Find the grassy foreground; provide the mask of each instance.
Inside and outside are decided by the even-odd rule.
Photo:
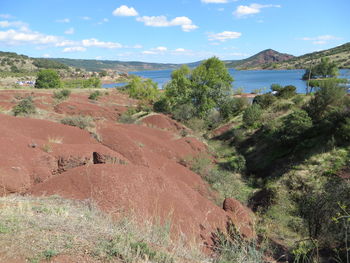
[[[90,262],[210,262],[197,246],[184,245],[181,241],[172,241],[169,236],[169,226],[152,225],[151,223],[143,223],[141,227],[130,218],[126,218],[116,221],[100,211],[89,201],[80,202],[63,199],[57,196],[47,197],[34,197],[14,195],[0,198],[0,262],[6,262],[17,259],[32,263],[49,261],[60,255],[67,255],[76,258],[88,258]]]

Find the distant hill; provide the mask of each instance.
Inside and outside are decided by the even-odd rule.
[[[81,68],[90,71],[94,71],[113,70],[123,72],[138,71],[151,70],[155,70],[174,69],[180,66],[177,64],[171,64],[139,62],[134,61],[128,62],[105,60],[76,59],[56,58],[49,59],[63,64],[77,68]]]
[[[267,49],[267,50],[262,51],[257,54],[245,59],[241,60],[237,60],[225,61],[227,67],[231,68],[242,69],[240,70],[249,69],[261,69],[262,65],[271,64],[279,62],[281,62],[295,58],[293,55],[286,54],[277,52],[277,51],[271,49]]]
[[[328,57],[331,61],[335,62],[341,68],[350,68],[350,43],[346,43],[337,47],[321,51],[310,53],[284,61],[273,64],[266,64],[261,66],[262,68],[271,69],[275,68],[280,69],[304,69],[310,67],[311,64],[315,64],[319,62],[322,57]]]
[[[67,69],[70,68],[66,65],[58,62],[43,58],[33,58],[23,55],[19,55],[13,52],[4,52],[0,51],[0,71],[19,73],[28,73],[37,71],[44,68],[61,69]]]

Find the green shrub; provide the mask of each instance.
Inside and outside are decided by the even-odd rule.
[[[44,70],[40,70],[37,76],[36,82],[35,84],[35,88],[42,88],[46,89],[59,88],[62,86],[59,75],[58,74],[56,71],[49,69],[42,69]]]
[[[66,117],[61,120],[61,123],[67,125],[78,127],[81,129],[85,129],[89,127],[93,127],[92,120],[93,119],[89,116],[83,116],[77,115],[79,116],[72,116]]]
[[[71,91],[66,89],[64,89],[53,93],[53,98],[59,100],[63,100],[68,99],[71,93]]]
[[[136,122],[137,118],[133,116],[133,115],[137,113],[137,110],[134,108],[128,108],[128,110],[121,115],[118,120],[118,122],[126,124],[131,124]]]
[[[272,105],[277,99],[276,98],[273,94],[269,93],[261,95],[255,97],[253,101],[254,104],[256,104],[260,105],[262,109],[266,109]]]
[[[88,99],[93,100],[98,100],[101,95],[102,97],[102,93],[99,91],[97,90],[91,93],[90,94],[88,98]]]
[[[253,104],[244,111],[243,118],[243,123],[245,127],[250,128],[256,128],[260,127],[261,123],[262,114],[263,112],[259,104]]]
[[[36,108],[34,103],[32,99],[33,98],[29,96],[21,100],[17,105],[13,107],[12,111],[15,116],[22,115],[28,115],[36,113]]]
[[[175,119],[179,121],[187,121],[193,118],[195,113],[195,109],[193,105],[191,104],[183,104],[175,107],[172,113],[173,113],[174,120]]]
[[[341,125],[338,130],[338,134],[344,141],[349,142],[350,142],[350,118],[348,117],[349,118],[345,118],[344,122]]]
[[[247,108],[249,104],[247,99],[245,98],[235,98],[229,97],[223,101],[224,102],[219,105],[219,110],[222,118],[225,120],[227,120],[233,117],[238,115],[240,113],[246,108]]]
[[[152,103],[158,100],[159,96],[159,92],[157,84],[155,83],[150,79],[144,80],[139,77],[136,76],[132,78],[132,79],[125,87],[124,89],[128,95],[132,98],[141,100],[145,102],[146,103]]]
[[[229,170],[233,171],[234,172],[241,172],[245,170],[246,165],[246,161],[244,157],[245,156],[240,155],[237,155],[230,157],[228,163],[227,161],[228,166],[227,166]]]
[[[309,116],[306,111],[302,110],[296,110],[284,118],[282,127],[279,133],[280,134],[280,138],[282,142],[290,142],[295,140],[299,138],[308,130],[313,126],[312,120]]]
[[[284,87],[278,84],[272,84],[271,86],[271,90],[275,92],[276,92],[276,96],[281,98],[288,99],[296,95],[296,87],[291,85],[288,85]]]

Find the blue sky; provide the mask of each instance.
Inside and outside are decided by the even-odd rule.
[[[35,57],[62,57],[71,58],[180,63],[197,61],[214,55],[224,59],[242,59],[268,48],[295,55],[299,55],[336,46],[350,41],[349,21],[350,7],[350,0],[181,0],[102,0],[98,1],[74,0],[1,0],[0,9],[0,50],[15,52]]]

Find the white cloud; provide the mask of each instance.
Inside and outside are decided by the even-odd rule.
[[[31,44],[52,44],[57,43],[59,39],[55,36],[42,34],[37,32],[23,32],[12,29],[5,31],[0,31],[0,42],[3,42],[8,45],[12,45]]]
[[[80,18],[83,20],[91,20],[91,17],[87,16],[84,16]]]
[[[3,20],[5,21],[0,21],[0,26],[1,28],[5,28],[12,27],[17,28],[21,31],[26,32],[30,31],[27,24],[21,21],[11,21]]]
[[[231,39],[235,39],[241,37],[242,34],[239,32],[227,31],[223,31],[223,32],[215,34],[209,34],[209,41],[218,41],[225,42],[227,40]]]
[[[70,46],[79,45],[79,42],[75,41],[67,40],[63,40],[58,42],[54,45],[57,47],[61,47]]]
[[[335,40],[340,40],[341,38],[331,35],[320,35],[322,36],[310,37],[305,37],[301,38],[302,40],[307,41],[312,41],[313,44],[317,45],[321,45],[326,44],[330,41]]]
[[[154,50],[162,52],[164,52],[168,50],[166,47],[160,46],[155,48],[154,49]]]
[[[112,13],[114,16],[138,16],[138,12],[132,7],[129,7],[125,5],[121,5],[121,6],[115,9]]]
[[[66,53],[75,52],[82,52],[86,51],[86,48],[82,47],[78,47],[80,46],[76,47],[70,47],[64,48],[62,52]]]
[[[173,51],[177,52],[183,52],[187,51],[183,48],[178,48]]]
[[[151,55],[157,54],[157,52],[153,51],[152,51],[146,50],[148,51],[143,51],[142,54]]]
[[[188,32],[194,30],[198,28],[198,26],[194,25],[192,21],[192,20],[185,16],[180,17],[176,17],[173,19],[169,21],[166,16],[141,16],[143,17],[139,17],[135,20],[142,22],[147,26],[158,27],[162,27],[179,26],[181,27],[183,31]]]
[[[70,28],[68,29],[63,33],[70,35],[74,34],[75,32],[74,28]]]
[[[107,42],[99,41],[98,39],[92,38],[90,39],[88,39],[82,40],[82,45],[85,47],[94,47],[107,48],[112,49],[116,48],[120,48],[124,47],[119,43],[115,42]]]
[[[69,23],[70,21],[70,19],[69,18],[66,18],[62,19],[56,20],[56,22],[61,23]]]
[[[282,7],[279,5],[274,5],[270,4],[266,5],[257,4],[253,3],[255,4],[251,4],[248,6],[242,5],[238,6],[236,10],[233,13],[235,16],[239,18],[255,14],[260,13],[262,8],[269,8],[273,7],[278,8]]]
[[[49,54],[43,54],[42,57],[47,58],[51,57],[51,55]]]
[[[201,2],[206,3],[228,3],[228,0],[201,0]]]

